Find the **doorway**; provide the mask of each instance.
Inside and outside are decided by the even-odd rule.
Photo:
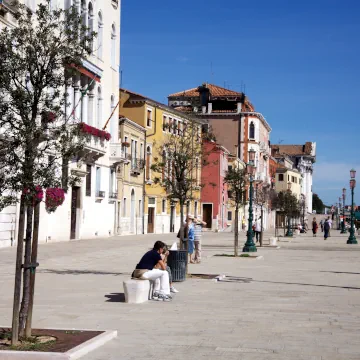
[[[130,231],[131,233],[135,233],[135,228],[134,230],[135,224],[135,194],[134,189],[132,189],[131,194],[131,203],[130,220]]]
[[[203,212],[202,210],[203,216],[203,221],[207,222],[206,223],[206,228],[212,228],[212,221],[213,205],[211,204],[203,204]]]
[[[71,204],[71,227],[70,240],[78,238],[77,234],[78,232],[78,210],[80,207],[80,195],[79,197],[80,191],[80,187],[72,187]]]
[[[154,220],[155,208],[153,207],[148,207],[148,220],[147,233],[154,233]]]

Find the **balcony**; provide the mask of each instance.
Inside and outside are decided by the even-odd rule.
[[[141,172],[144,168],[145,163],[143,159],[131,158],[131,168],[130,173],[132,176],[136,176],[140,175]]]
[[[118,144],[110,144],[110,161],[112,164],[127,163],[131,160],[131,156],[129,159],[129,154],[126,154],[122,145],[117,143]]]
[[[98,160],[101,157],[105,155],[108,149],[108,143],[110,139],[110,134],[104,131],[80,122],[80,127],[86,138],[85,146],[83,151],[88,159],[94,161]]]
[[[101,202],[105,197],[105,191],[97,190],[96,191],[96,202]]]
[[[116,192],[110,192],[109,195],[109,199],[117,199],[118,195],[118,193]]]

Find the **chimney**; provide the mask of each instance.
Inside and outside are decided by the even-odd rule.
[[[211,114],[212,112],[212,103],[209,102],[208,105],[208,114]]]

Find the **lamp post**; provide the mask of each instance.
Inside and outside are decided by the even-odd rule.
[[[345,206],[346,192],[346,188],[343,188],[342,191],[343,207],[343,220],[342,225],[341,234],[346,234],[347,232],[345,224]]]
[[[285,236],[288,237],[292,237],[293,235],[293,234],[292,230],[290,226],[290,222],[291,220],[289,214],[288,217],[288,227],[287,232]],[[287,189],[290,194],[291,192],[291,182],[288,182],[287,187],[288,185],[288,189]]]
[[[341,230],[341,221],[340,216],[341,218],[341,197],[339,197],[338,210],[338,220],[339,218],[338,230]]]
[[[350,231],[350,235],[348,239],[347,244],[358,244],[355,236],[354,225],[354,190],[356,186],[356,179],[355,181],[356,170],[352,169],[350,170],[350,174],[351,180],[350,178],[351,198],[351,216]]]
[[[249,176],[250,185],[249,194],[249,215],[248,224],[247,239],[245,244],[243,248],[243,252],[256,252],[257,250],[256,246],[253,240],[253,233],[252,229],[253,213],[252,203],[253,193],[253,184],[256,168],[254,164],[255,156],[255,150],[251,149],[250,149],[248,153],[249,153],[249,162],[247,165],[246,170],[247,168],[247,173]]]

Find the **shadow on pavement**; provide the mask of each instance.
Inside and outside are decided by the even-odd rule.
[[[46,273],[62,275],[89,275],[87,274],[96,275],[112,275],[116,276],[123,275],[131,275],[131,273],[112,272],[97,270],[80,270],[66,269],[62,270],[48,269],[41,269],[36,272],[38,273]]]
[[[123,293],[113,293],[105,295],[105,298],[107,298],[106,302],[120,302],[124,303],[125,301],[125,294]]]
[[[342,274],[349,274],[356,275],[360,275],[360,273],[353,272],[349,272],[335,271],[319,271],[322,272],[327,273]]]

